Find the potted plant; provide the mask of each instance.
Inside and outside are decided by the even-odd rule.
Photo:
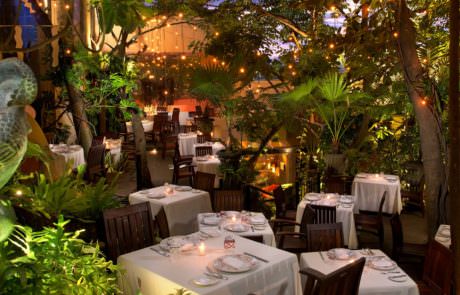
[[[327,166],[335,169],[339,174],[343,174],[345,170],[345,155],[341,153],[341,141],[344,135],[351,125],[353,121],[350,117],[353,105],[358,99],[368,97],[364,94],[359,92],[353,92],[347,83],[345,76],[337,73],[330,73],[319,79],[311,79],[299,86],[286,96],[291,98],[307,100],[312,108],[314,113],[318,115],[320,122],[323,126],[323,132],[327,132],[330,139],[331,148],[329,153],[325,155],[325,161]]]

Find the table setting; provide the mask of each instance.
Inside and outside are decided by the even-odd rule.
[[[151,132],[153,129],[153,120],[147,120],[145,119],[141,121],[142,127],[143,125],[144,132]],[[127,121],[129,122],[125,122],[127,131],[128,133],[132,133],[133,132],[132,123],[131,121]]]
[[[195,132],[191,132],[187,133],[179,133],[178,136],[178,141],[179,151],[180,155],[184,156],[191,155],[195,155],[195,150],[194,146],[197,142],[197,133]]]
[[[402,209],[401,188],[399,177],[395,175],[388,175],[381,172],[377,174],[367,173],[358,173],[353,180],[352,189],[352,195],[357,196],[356,209],[356,214],[360,210],[372,211],[377,212],[378,210],[380,200],[386,190],[387,196],[383,208],[383,212],[391,214],[396,213],[400,213]]]
[[[305,209],[308,204],[336,207],[336,222],[341,222],[344,238],[344,242],[349,248],[354,249],[358,248],[358,243],[354,219],[355,204],[356,198],[351,195],[341,195],[333,193],[307,193],[297,206],[296,218],[296,222],[300,223]],[[295,231],[299,232],[300,227],[296,225]]]
[[[208,155],[204,156],[198,157],[194,157],[193,156],[192,163],[195,167],[195,171],[205,172],[206,173],[214,174],[216,175],[214,183],[214,188],[219,188],[220,182],[220,172],[219,168],[221,163],[220,159],[215,155]]]
[[[415,295],[419,294],[418,288],[416,284],[397,264],[381,251],[376,249],[369,249],[353,250],[342,248],[336,248],[328,251],[301,253],[300,264],[301,268],[312,268],[324,274],[330,273],[362,257],[366,258],[365,266],[361,278],[359,290],[359,294],[400,294]]]
[[[129,194],[129,203],[134,204],[149,201],[153,219],[163,207],[168,221],[169,230],[171,235],[180,235],[192,233],[198,230],[198,226],[196,218],[197,214],[211,211],[211,203],[209,193],[205,191],[194,189],[189,186],[182,186],[165,183],[163,186],[147,189]]]
[[[72,162],[72,169],[76,169],[77,167],[81,165],[86,164],[86,162],[84,156],[84,151],[81,145],[69,145],[61,143],[62,144],[50,144],[49,147],[52,152],[57,154],[62,155],[67,163]]]
[[[250,212],[244,211],[240,212],[236,211],[225,211],[217,213],[201,213],[197,215],[197,220],[200,232],[207,234],[214,235],[217,233],[234,234],[244,237],[251,236],[263,236],[263,243],[270,246],[276,247],[276,243],[273,231],[269,225],[267,220],[263,214],[258,212]]]
[[[230,238],[223,233],[217,236],[212,237],[199,232],[187,235],[170,237],[162,240],[159,244],[123,255],[118,258],[118,264],[126,270],[120,279],[120,286],[126,294],[136,294],[139,290],[143,294],[162,294],[182,288],[193,294],[247,294],[251,293],[262,294],[301,294],[300,278],[298,272],[299,266],[295,255],[287,252],[236,236]]]
[[[104,143],[106,148],[110,153],[112,158],[112,162],[114,163],[118,162],[121,156],[121,152],[122,140],[121,138],[119,139],[104,139]]]

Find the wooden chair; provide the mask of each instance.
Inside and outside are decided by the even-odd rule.
[[[386,197],[387,192],[385,191],[380,201],[379,207],[379,211],[375,214],[371,214],[360,211],[360,213],[354,215],[355,223],[357,231],[366,232],[374,235],[378,237],[379,241],[379,246],[381,250],[383,247],[384,234],[383,223],[383,217],[382,213],[383,207]]]
[[[207,191],[210,195],[212,199],[212,197],[214,190],[214,184],[216,175],[208,173],[197,171],[196,173],[195,171],[194,183],[193,187],[196,189]]]
[[[307,224],[307,246],[308,252],[322,251],[326,251],[335,248],[343,248],[344,244],[342,228],[342,224],[340,221],[339,223],[319,224]]]
[[[131,132],[128,133],[126,126],[126,122],[122,122],[122,124],[120,124],[121,130],[120,132],[120,136],[123,138],[123,142],[129,143],[127,142],[133,142],[134,140],[134,134]]]
[[[200,156],[212,155],[213,153],[212,146],[196,146],[195,149],[195,155],[199,157]]]
[[[253,236],[244,236],[244,238],[257,242],[262,243],[263,245],[263,242],[264,244],[263,235],[255,235]]]
[[[87,162],[86,167],[85,176],[87,180],[92,181],[95,179],[95,176],[105,176],[106,172],[105,163],[105,144],[100,144],[98,145],[92,145],[89,150]]]
[[[158,229],[159,238],[164,239],[170,236],[169,227],[168,221],[166,215],[164,208],[162,207],[155,217],[155,222]]]
[[[167,106],[157,106],[156,108],[156,112],[159,113],[167,113]]]
[[[282,249],[289,252],[296,253],[301,253],[307,251],[307,225],[313,223],[315,218],[315,213],[311,207],[306,206],[300,224],[294,221],[288,220],[279,219],[275,219],[273,222],[277,240],[278,240],[278,248]],[[288,225],[296,225],[300,228],[299,232],[280,231],[278,232],[275,230],[279,227],[282,228]]]
[[[195,125],[180,125],[179,131],[180,133],[184,133],[197,132],[197,126]]]
[[[202,116],[203,114],[203,113],[202,109],[200,105],[196,105],[198,106],[195,106],[195,116]]]
[[[171,121],[174,122],[179,122],[180,109],[178,108],[174,108],[172,114]]]
[[[204,143],[212,141],[212,139],[209,134],[200,134],[198,135],[197,136],[197,143]]]
[[[393,245],[392,254],[392,258],[399,263],[401,259],[406,257],[409,258],[417,258],[423,260],[426,254],[427,246],[428,245],[422,244],[404,243],[402,226],[399,214],[395,213],[390,219],[392,234]]]
[[[281,186],[278,186],[273,192],[273,198],[275,205],[276,212],[275,214],[275,218],[278,219],[282,219],[295,220],[296,215],[296,211],[287,209],[287,205],[285,192]]]
[[[104,210],[103,215],[105,230],[108,254],[109,259],[116,262],[117,257],[125,253],[141,249],[154,244],[154,230],[150,206],[148,202],[146,202],[119,208],[115,208]]]
[[[212,199],[212,204],[214,212],[227,211],[239,211],[244,210],[244,193],[240,190],[215,190],[214,195]]]
[[[419,210],[424,217],[425,206],[424,201],[424,190],[425,182],[423,168],[423,164],[416,162],[411,162],[404,165],[407,171],[400,181],[404,184],[404,189],[401,190],[401,197],[404,201],[404,209],[406,210],[415,209]]]
[[[354,262],[346,265],[343,267],[333,272],[326,275],[312,268],[308,268],[300,270],[301,274],[306,276],[304,291],[303,295],[356,295],[358,294],[361,277],[366,259],[363,257]]]
[[[452,252],[448,248],[434,240],[430,242],[424,265],[422,281],[417,282],[419,289],[421,295],[451,295],[452,283],[454,271],[454,257]]]
[[[104,144],[104,136],[94,136],[92,139],[91,145],[93,146],[100,145]]]
[[[347,176],[337,175],[326,175],[324,178],[325,187],[325,191],[326,193],[330,193],[347,194],[347,195],[351,194],[351,187],[353,179]]]
[[[326,206],[310,204],[309,206],[312,208],[315,213],[315,218],[314,222],[315,224],[319,224],[336,223],[336,207],[334,206]]]
[[[194,180],[194,174],[195,176],[192,158],[186,158],[184,159],[178,159],[173,161],[173,177],[172,182],[173,184],[177,184],[179,180],[180,179],[184,178],[188,178],[189,179],[189,183],[192,187]]]
[[[163,160],[166,156],[166,152],[169,150],[175,150],[178,143],[178,140],[177,135],[165,134],[167,133],[163,134],[162,134],[161,138],[162,154],[162,156]]]

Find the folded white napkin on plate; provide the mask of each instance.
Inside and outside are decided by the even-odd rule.
[[[224,257],[222,260],[223,263],[231,267],[236,269],[240,269],[246,267],[246,263],[237,258],[233,257]]]

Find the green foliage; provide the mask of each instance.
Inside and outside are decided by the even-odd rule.
[[[175,292],[171,293],[168,293],[168,295],[189,295],[193,294],[191,292],[184,288],[179,288],[181,289],[175,289]]]
[[[70,170],[67,173],[56,180],[52,181],[42,174],[37,174],[27,177],[19,177],[12,183],[3,189],[13,204],[36,214],[42,215],[47,218],[55,221],[59,215],[76,218],[83,220],[97,220],[100,216],[103,209],[116,207],[120,204],[114,198],[114,193],[117,177],[108,185],[103,177],[95,184],[88,184],[82,179],[83,170],[76,177]]]
[[[104,258],[97,245],[91,245],[78,238],[80,231],[74,232],[65,232],[65,226],[68,222],[60,216],[54,227],[48,227],[35,233],[30,228],[17,225],[15,230],[8,239],[0,243],[0,289],[2,294],[114,294],[119,292],[116,282],[117,278],[118,268]]]
[[[14,225],[15,215],[13,210],[11,207],[10,202],[6,201],[7,200],[0,199],[0,243],[7,239],[10,234],[13,230],[14,229]]]

